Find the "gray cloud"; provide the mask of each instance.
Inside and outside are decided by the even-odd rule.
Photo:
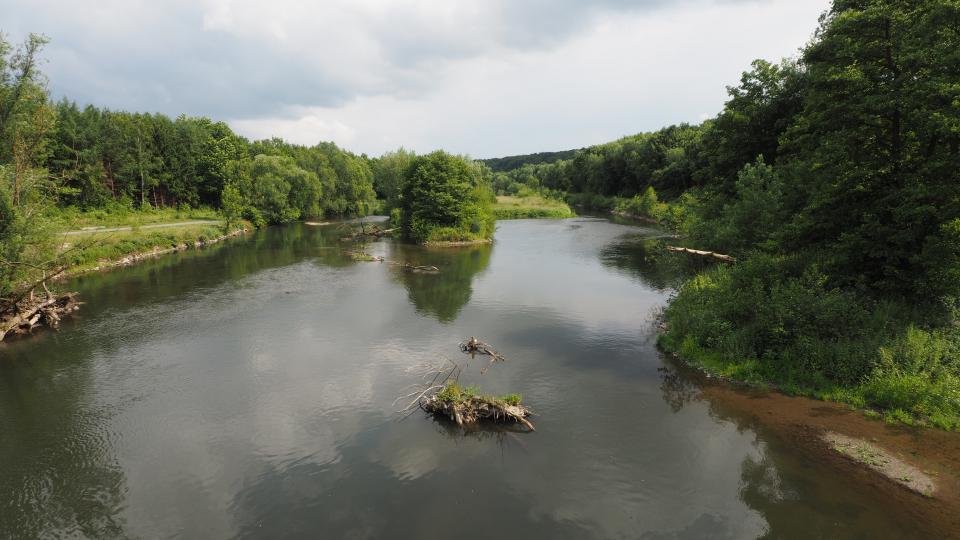
[[[733,22],[773,5],[780,11],[801,11],[789,0],[609,0],[586,2],[571,0],[328,0],[324,2],[241,0],[106,0],[76,3],[67,0],[0,0],[0,30],[19,40],[32,31],[50,36],[46,68],[54,95],[113,109],[209,116],[238,123],[249,136],[279,134],[308,143],[325,136],[375,152],[404,143],[415,147],[455,145],[455,150],[483,154],[551,148],[563,143],[557,129],[577,130],[576,146],[654,127],[634,122],[642,105],[651,122],[694,120],[722,103],[723,85],[733,82],[750,59],[735,51],[748,36],[729,21],[716,23],[710,34],[677,26],[704,12],[751,2],[750,9],[736,12]],[[690,68],[712,77],[696,104],[672,99],[653,115],[647,114],[652,98],[631,100],[618,86],[687,81]],[[616,99],[607,111],[581,107],[582,118],[555,118],[549,112],[571,114],[551,101],[565,97],[567,103]],[[699,57],[712,58],[722,53],[735,68],[718,75],[717,61],[697,67]],[[372,133],[374,123],[390,121],[416,124],[415,133],[400,133],[396,125]],[[607,40],[610,31],[629,39],[631,33],[648,33],[651,41]],[[449,118],[471,123],[469,132],[454,133]],[[656,59],[669,57],[682,50],[688,57],[654,65]],[[769,21],[759,21],[755,35],[770,35]],[[809,36],[816,18],[796,22]],[[481,117],[451,113],[459,107],[473,108]],[[529,92],[539,92],[546,100],[529,102]],[[679,33],[662,33],[661,20]],[[757,46],[753,57],[766,57],[768,52]],[[593,95],[572,91],[579,86]],[[438,131],[425,128],[439,122]],[[606,50],[590,43],[606,43]]]
[[[43,32],[53,39],[47,52],[48,70],[55,94],[112,108],[232,117],[265,115],[287,106],[335,106],[359,95],[383,94],[416,95],[431,87],[431,69],[435,64],[506,50],[532,50],[554,48],[582,30],[598,15],[656,9],[672,3],[665,0],[612,0],[589,2],[570,0],[515,0],[438,3],[428,11],[409,2],[394,2],[359,10],[346,2],[310,8],[295,2],[251,3],[242,1],[104,2],[90,4],[48,0],[3,0],[0,4],[5,15],[5,31],[19,38],[29,31]],[[271,25],[280,25],[286,36],[278,41],[270,36]],[[329,24],[350,23],[351,27],[331,34]],[[368,71],[369,77],[356,77],[349,71]],[[353,34],[352,43],[339,39]]]

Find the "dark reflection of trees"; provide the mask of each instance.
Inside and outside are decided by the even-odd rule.
[[[697,268],[702,267],[703,262],[687,257],[669,252],[665,249],[668,242],[661,238],[653,238],[645,234],[631,234],[607,245],[600,251],[600,259],[603,265],[620,271],[637,279],[646,286],[655,290],[662,291],[676,287]]]
[[[397,269],[395,275],[408,291],[409,298],[419,313],[435,317],[442,323],[452,322],[470,299],[472,294],[472,284],[474,277],[488,267],[493,247],[488,244],[467,247],[445,248],[428,248],[399,244],[393,244],[389,258],[416,266],[435,266],[440,269],[440,273],[428,273]]]
[[[640,540],[699,540],[703,539],[722,540],[732,540],[737,538],[731,528],[730,518],[704,513],[682,529],[676,531],[662,532],[647,532],[640,536]]]
[[[777,539],[836,538],[934,538],[943,536],[926,530],[927,525],[908,518],[904,510],[884,492],[867,489],[868,484],[848,472],[833,474],[820,446],[808,440],[818,436],[799,425],[780,427],[766,425],[759,417],[756,410],[725,401],[722,391],[718,397],[707,397],[698,390],[705,385],[725,383],[704,380],[700,374],[682,366],[671,366],[661,377],[664,397],[668,404],[683,406],[693,400],[702,400],[707,403],[710,415],[719,421],[732,423],[740,433],[755,433],[757,454],[745,456],[740,466],[739,500],[765,518],[767,531],[761,538]],[[663,538],[687,538],[680,534]]]
[[[87,358],[83,347],[73,340],[67,343],[56,334],[50,332],[30,338],[39,341],[27,347],[12,346],[0,353],[0,538],[58,538],[62,537],[113,538],[126,537],[120,515],[124,505],[125,477],[112,452],[109,429],[109,412],[91,402],[89,394],[94,379],[90,366],[73,358]]]
[[[437,432],[451,439],[495,440],[501,447],[507,442],[531,432],[519,424],[486,422],[460,426],[448,418],[431,414],[429,416],[434,422]]]
[[[700,398],[700,391],[698,386],[686,375],[672,366],[664,365],[658,369],[661,382],[660,387],[664,401],[669,405],[674,413],[679,412],[683,407],[691,402]]]

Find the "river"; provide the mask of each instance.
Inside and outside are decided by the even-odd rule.
[[[658,231],[591,218],[500,222],[493,246],[433,250],[384,239],[367,245],[367,252],[388,260],[440,267],[440,274],[415,273],[387,263],[355,262],[345,254],[337,227],[277,226],[204,250],[167,256],[137,266],[75,279],[66,286],[81,293],[85,307],[59,330],[0,344],[0,538],[68,537],[217,538],[691,538],[912,538],[944,533],[945,524],[925,524],[921,496],[905,493],[890,497],[870,475],[845,474],[844,466],[805,449],[783,430],[756,420],[764,399],[712,385],[658,354],[654,319],[679,278],[679,270],[650,245]],[[481,375],[484,360],[469,360],[461,381],[491,393],[519,392],[536,414],[534,434],[501,429],[464,431],[420,413],[397,415],[393,401],[418,380],[417,366],[446,359],[467,362],[456,343],[473,335],[493,345],[508,358]]]

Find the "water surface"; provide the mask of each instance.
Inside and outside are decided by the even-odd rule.
[[[70,284],[88,304],[63,329],[0,345],[0,537],[347,538],[915,538],[917,524],[875,492],[800,453],[777,434],[699,394],[695,381],[663,361],[656,349],[652,317],[666,301],[679,270],[651,245],[658,231],[584,218],[556,221],[500,222],[494,246],[433,250],[382,240],[365,248],[390,260],[440,267],[439,275],[413,273],[388,264],[351,261],[335,227],[274,227],[200,252],[171,255],[136,267],[80,278]],[[520,392],[535,412],[536,433],[461,429],[418,413],[403,418],[392,402],[417,380],[416,367],[427,361],[466,360],[455,345],[471,335],[493,344],[509,359],[481,375],[482,361],[471,361],[461,381],[492,393]]]

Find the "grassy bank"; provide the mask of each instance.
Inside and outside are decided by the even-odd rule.
[[[135,210],[119,205],[102,209],[84,211],[71,207],[57,210],[51,213],[50,218],[53,228],[59,232],[95,227],[113,228],[120,227],[134,227],[147,225],[204,220],[220,220],[224,217],[217,210],[209,208],[165,208],[142,210]]]
[[[69,252],[64,259],[70,266],[69,273],[81,273],[103,267],[127,257],[154,252],[165,252],[208,243],[241,229],[253,229],[249,223],[240,223],[228,230],[221,225],[198,225],[153,229],[146,231],[135,230],[104,233],[91,233],[69,237],[63,245],[63,250],[70,250],[75,246],[86,246]]]
[[[494,214],[497,219],[555,218],[556,219],[574,217],[576,213],[564,202],[552,199],[548,199],[538,195],[531,195],[526,197],[506,196],[498,196],[496,203],[493,208]]]
[[[822,276],[808,270],[798,275],[783,275],[786,263],[758,255],[735,267],[715,267],[687,281],[665,312],[667,329],[658,342],[662,348],[715,375],[738,381],[773,386],[784,393],[846,403],[894,422],[960,430],[960,365],[960,329],[936,324],[936,308],[915,306],[905,302],[871,299],[847,290],[828,286]]]
[[[222,221],[222,215],[211,209],[179,209],[169,208],[138,211],[118,207],[116,208],[83,212],[73,208],[59,209],[51,215],[49,221],[65,264],[69,265],[69,274],[80,273],[107,266],[129,257],[147,253],[164,252],[207,243],[241,229],[251,229],[252,225],[247,222],[240,222],[227,229]],[[209,223],[193,223],[198,221],[209,221]]]

